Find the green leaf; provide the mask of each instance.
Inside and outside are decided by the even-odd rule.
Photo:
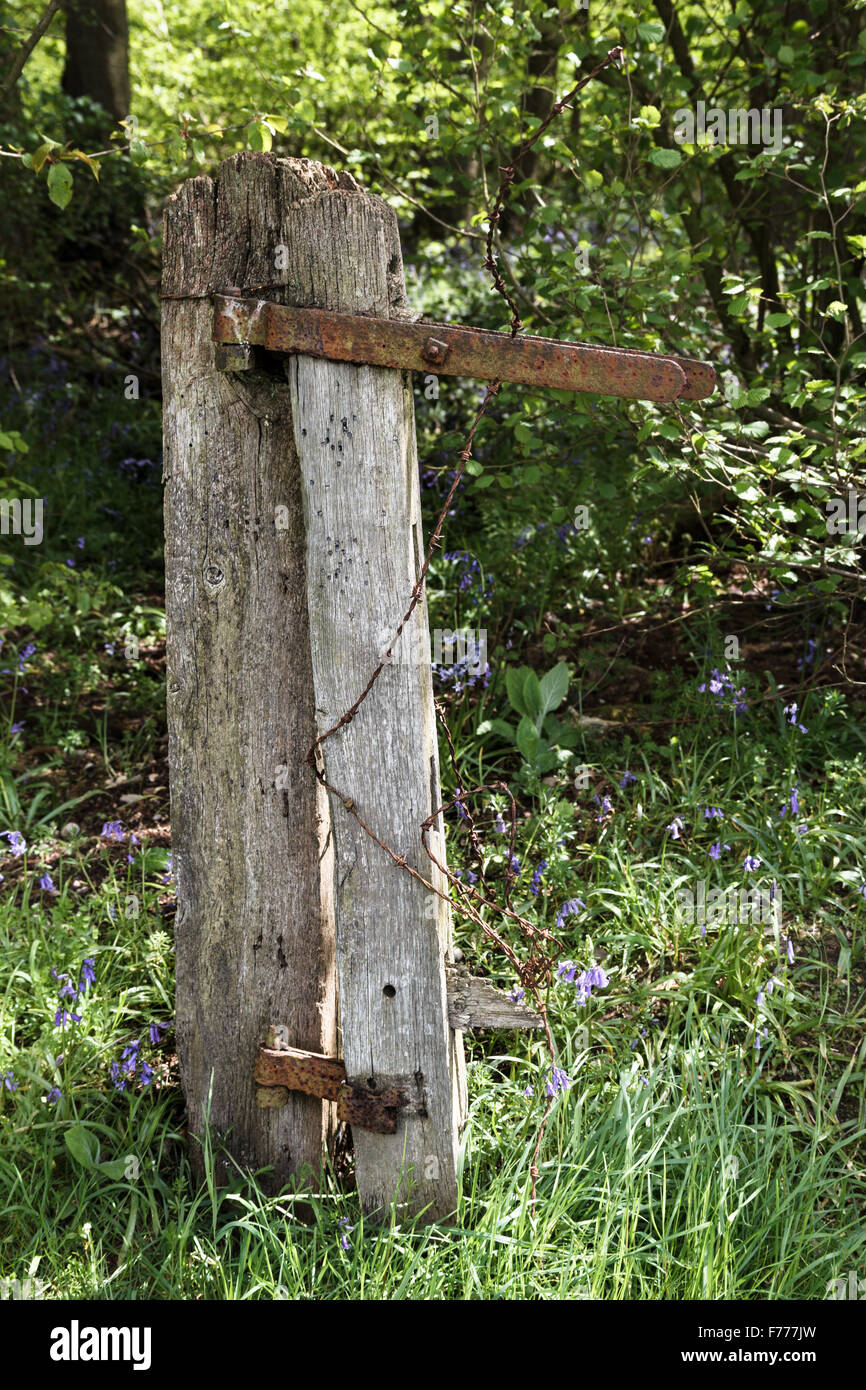
[[[559,707],[566,695],[570,681],[570,674],[568,666],[565,662],[560,662],[543,677],[540,683],[540,691],[542,703],[542,711],[544,715]]]
[[[795,60],[795,51],[788,45],[783,45],[778,49],[777,56],[778,62],[785,67],[789,67]]]
[[[523,685],[525,677],[525,668],[517,668],[511,667],[506,670],[506,690],[510,704],[519,714],[526,715],[528,711],[523,698]]]
[[[682,161],[682,154],[677,150],[662,148],[656,148],[649,154],[649,162],[654,165],[663,169],[672,169],[678,166]]]
[[[36,174],[40,172],[53,146],[52,144],[44,143],[34,152],[31,158],[30,166]]]
[[[272,147],[272,134],[267,125],[261,122],[254,122],[251,127],[248,136],[249,148],[255,151],[266,152],[270,151]]]
[[[116,1159],[101,1162],[97,1165],[100,1171],[104,1173],[113,1180],[118,1180],[124,1177],[126,1172],[126,1159],[122,1157]]]
[[[774,328],[784,326],[791,322],[791,317],[786,313],[775,313],[768,316],[765,322],[767,327]]]
[[[655,22],[638,23],[637,29],[638,35],[646,42],[650,43],[655,42],[659,42],[664,38],[665,32],[663,25]]]
[[[537,720],[542,713],[543,705],[540,682],[535,672],[530,668],[524,668],[525,673],[523,683],[522,696],[526,713]]]
[[[530,763],[534,763],[541,739],[532,720],[524,715],[519,723],[516,736],[517,746],[523,758]]]
[[[79,160],[86,164],[93,174],[96,180],[99,181],[99,166],[98,162],[81,150],[75,149],[68,152],[68,158],[74,158]]]
[[[69,204],[72,196],[73,180],[71,172],[64,163],[55,163],[50,167],[47,178],[47,184],[49,196],[52,202],[62,210]]]
[[[661,123],[661,113],[657,107],[650,105],[642,105],[640,109],[638,119],[642,126],[648,129],[652,129],[658,127]]]
[[[100,1148],[97,1136],[84,1126],[79,1123],[64,1132],[64,1140],[69,1153],[76,1162],[85,1167],[93,1167],[98,1163]]]
[[[480,737],[492,732],[512,745],[515,741],[515,731],[513,727],[503,720],[497,719],[486,720],[479,724],[476,732]]]

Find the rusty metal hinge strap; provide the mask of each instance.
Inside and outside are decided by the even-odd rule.
[[[361,1081],[348,1078],[343,1060],[291,1048],[272,1049],[263,1046],[258,1049],[253,1072],[254,1080],[262,1087],[282,1087],[326,1100],[336,1101],[338,1120],[381,1134],[397,1133],[397,1119],[401,1109],[409,1108],[410,1102],[406,1091],[389,1084],[373,1088]]]
[[[715,372],[710,364],[668,354],[658,354],[529,336],[512,338],[509,334],[449,324],[417,322],[286,306],[269,301],[214,296],[213,342],[245,350],[256,345],[277,353],[299,353],[332,360],[491,380],[507,380],[526,385],[664,402],[703,399],[715,390]]]

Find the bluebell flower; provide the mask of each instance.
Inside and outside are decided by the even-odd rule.
[[[46,1101],[50,1104],[56,1104],[61,1099],[62,1093],[59,1087],[54,1086],[47,1092]]]
[[[54,1023],[55,1028],[64,1028],[68,1022],[76,1023],[80,1023],[82,1020],[81,1016],[62,1008],[57,1010]]]
[[[124,840],[125,830],[122,821],[113,821],[104,823],[102,828],[101,837],[120,841]]]
[[[8,1091],[13,1092],[19,1088],[19,1083],[14,1079],[14,1075],[12,1071],[7,1071],[3,1077],[3,1084]]]
[[[21,833],[16,830],[0,832],[0,836],[8,838],[9,842],[9,848],[12,854],[16,856],[20,856],[26,852],[27,845]]]
[[[39,886],[41,890],[50,893],[56,894],[57,890],[49,874],[46,871],[41,877],[39,881]]]
[[[541,859],[538,864],[533,873],[530,889],[533,896],[537,896],[540,890],[541,879],[545,870],[548,866],[548,861]]]
[[[751,855],[747,855],[743,862],[743,870],[746,872],[752,872],[758,869],[763,861],[759,858]]]
[[[171,1026],[170,1023],[151,1022],[149,1029],[149,1037],[151,1044],[156,1045],[160,1043],[162,1039],[161,1037],[162,1033],[167,1032]]]
[[[681,819],[677,817],[665,828],[672,833],[672,839],[677,840],[681,837],[679,833],[683,827],[683,823]]]
[[[558,1091],[563,1091],[568,1089],[572,1083],[572,1079],[568,1077],[565,1071],[555,1066],[551,1066],[551,1077],[546,1082],[546,1094],[550,1097],[554,1096]]]
[[[808,732],[807,728],[797,720],[797,715],[798,707],[797,702],[792,702],[790,705],[783,707],[783,713],[790,715],[789,724],[798,728],[803,734]]]
[[[586,904],[580,898],[575,898],[569,900],[564,903],[560,910],[556,920],[556,929],[561,928],[566,918],[575,915],[581,910],[586,908]]]
[[[525,989],[515,987],[509,992],[508,997],[514,1004],[518,1004],[522,1003],[525,997]]]
[[[628,771],[625,771],[619,784],[620,788],[624,789],[629,785],[634,783],[638,780],[635,775]]]

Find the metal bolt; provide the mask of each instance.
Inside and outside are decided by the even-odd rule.
[[[421,353],[422,357],[427,361],[432,363],[443,364],[449,351],[449,344],[431,337],[427,341]]]

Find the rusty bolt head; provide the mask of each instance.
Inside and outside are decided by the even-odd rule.
[[[441,365],[446,359],[449,349],[449,344],[431,337],[427,341],[421,353],[422,357],[427,361],[432,363]]]

